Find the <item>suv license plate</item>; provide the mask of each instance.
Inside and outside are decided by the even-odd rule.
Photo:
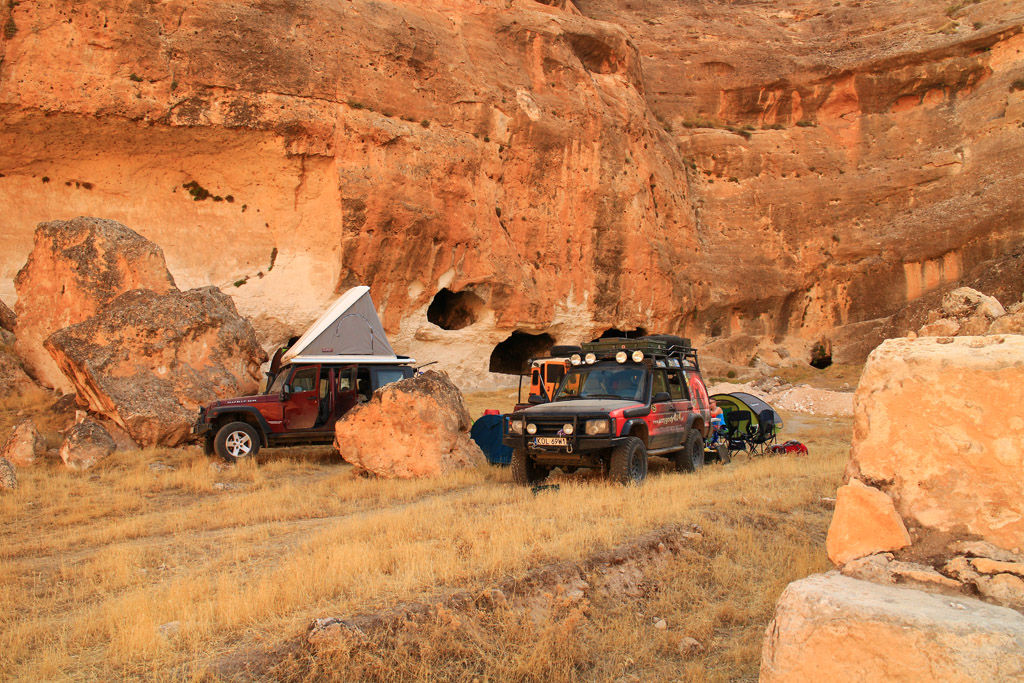
[[[561,437],[538,437],[534,439],[534,445],[539,446],[559,446],[563,447],[568,445],[568,439]]]

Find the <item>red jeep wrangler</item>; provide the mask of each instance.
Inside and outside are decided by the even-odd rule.
[[[696,352],[684,338],[662,335],[633,340],[611,339],[584,345],[570,356],[570,367],[550,401],[506,415],[503,443],[513,449],[511,464],[514,480],[525,485],[541,480],[556,466],[573,470],[580,467],[600,468],[622,483],[639,483],[646,478],[649,455],[672,457],[676,470],[693,471],[703,466],[710,419],[710,401],[699,368]],[[531,395],[530,403],[544,401]]]
[[[414,375],[414,368],[405,364],[360,362],[356,363],[293,363],[282,368],[264,394],[217,401],[201,409],[192,433],[203,438],[207,454],[216,453],[230,461],[256,455],[261,447],[302,444],[333,444],[335,422],[359,402],[369,400],[374,390],[384,385]]]

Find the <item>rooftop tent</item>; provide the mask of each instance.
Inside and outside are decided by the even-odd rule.
[[[743,410],[751,413],[751,426],[757,427],[759,423],[758,416],[763,410],[770,410],[774,413],[775,429],[776,433],[782,430],[783,424],[782,418],[776,410],[764,401],[751,394],[743,392],[714,394],[710,398],[716,402],[726,415],[735,410]]]
[[[339,356],[364,362],[410,362],[411,359],[397,357],[386,336],[369,293],[369,286],[359,286],[350,289],[335,301],[320,317],[288,350],[282,357],[282,362],[326,362],[337,361]]]

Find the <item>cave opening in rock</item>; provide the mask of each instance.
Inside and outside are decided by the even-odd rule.
[[[506,339],[495,346],[491,354],[489,368],[490,372],[517,375],[526,374],[529,370],[527,363],[532,358],[546,354],[554,344],[554,338],[546,333],[534,335],[516,330]]]
[[[485,302],[477,295],[468,291],[453,292],[447,288],[442,288],[435,296],[427,310],[427,317],[428,321],[446,330],[456,330],[464,328],[476,322],[485,306]]]
[[[830,366],[832,362],[831,343],[824,341],[820,341],[812,347],[810,365],[817,369],[824,369]]]
[[[633,330],[625,330],[612,327],[602,332],[596,339],[591,340],[595,342],[601,339],[614,338],[619,338],[636,339],[647,335],[648,333],[646,329],[642,327],[638,327]]]

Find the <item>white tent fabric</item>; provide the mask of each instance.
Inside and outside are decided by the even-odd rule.
[[[411,359],[397,357],[386,336],[369,293],[369,286],[359,286],[351,289],[337,299],[282,357],[282,362],[317,362],[346,361],[408,363]]]

